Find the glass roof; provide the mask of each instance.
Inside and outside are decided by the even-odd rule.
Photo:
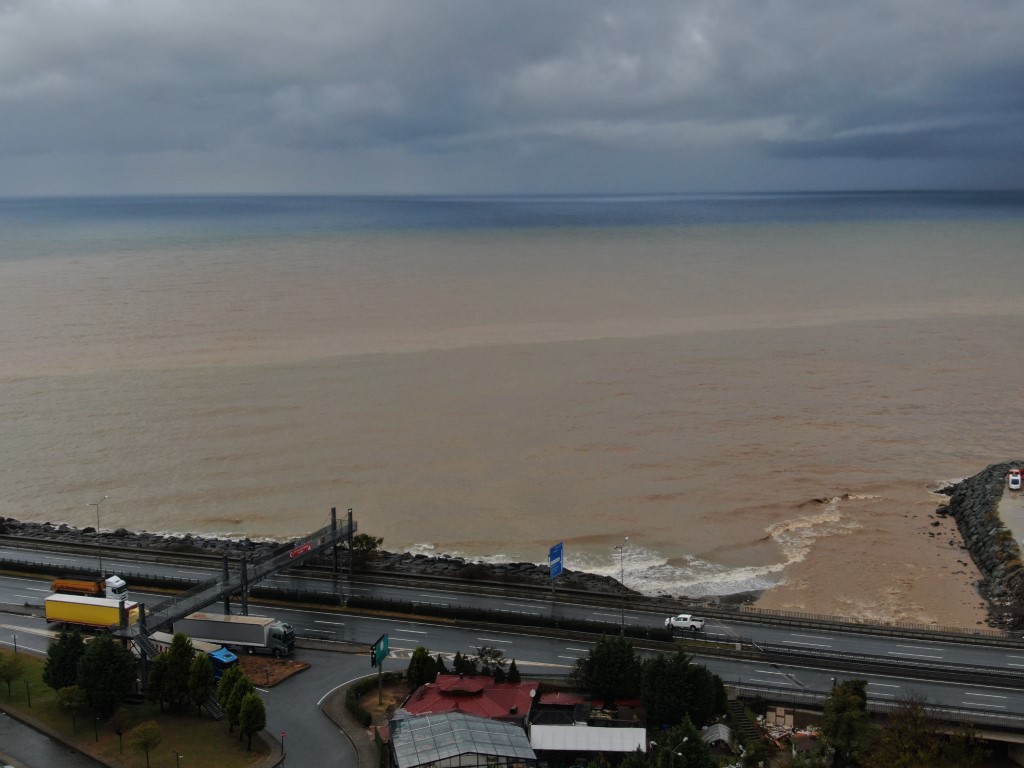
[[[464,754],[475,754],[513,758],[519,760],[537,760],[524,731],[517,725],[456,712],[411,716],[399,711],[391,723],[391,739],[399,768],[411,768]]]

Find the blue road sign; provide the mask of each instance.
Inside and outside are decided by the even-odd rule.
[[[549,548],[549,577],[553,579],[560,575],[563,571],[563,543],[561,542]]]

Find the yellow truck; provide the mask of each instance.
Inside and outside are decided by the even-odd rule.
[[[44,599],[46,621],[50,622],[83,627],[104,628],[121,624],[121,609],[122,601],[113,599],[62,594],[53,594]],[[136,601],[123,601],[127,624],[136,624],[139,618],[139,607]]]

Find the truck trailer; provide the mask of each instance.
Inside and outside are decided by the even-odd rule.
[[[116,600],[102,597],[89,597],[77,595],[55,594],[44,599],[46,621],[84,627],[105,628],[121,624],[121,607],[123,603],[126,624],[136,624],[139,618],[139,607],[137,602]]]
[[[218,643],[207,642],[190,638],[194,652],[208,655],[212,663],[215,680],[219,680],[227,669],[238,665],[238,660],[236,655]],[[148,636],[151,641],[161,653],[167,652],[170,648],[173,641],[173,634],[157,631]]]
[[[224,615],[199,612],[192,614],[174,623],[174,631],[183,633],[192,639],[222,644],[227,647],[242,649],[248,654],[261,653],[279,657],[291,655],[294,649],[294,631],[290,625],[269,617]]]
[[[51,585],[51,590],[55,593],[107,598],[117,600],[128,598],[127,583],[120,577],[115,575],[102,579],[96,579],[61,577],[54,579]]]

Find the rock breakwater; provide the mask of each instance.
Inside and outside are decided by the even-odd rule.
[[[206,554],[233,558],[249,557],[257,560],[291,547],[294,542],[262,541],[195,536],[188,534],[179,536],[130,531],[126,529],[98,532],[93,527],[77,528],[63,524],[22,522],[12,518],[0,518],[0,535],[81,545],[97,545],[97,536],[102,547],[134,549],[154,553]],[[550,586],[548,567],[526,562],[510,563],[482,563],[455,557],[379,551],[364,569],[412,575],[439,576],[471,581],[487,581],[538,586]],[[611,593],[635,593],[613,578],[567,569],[558,578],[556,588]],[[320,563],[327,564],[327,558],[320,558]]]
[[[1021,549],[1012,532],[999,517],[999,505],[1005,491],[1008,469],[1024,467],[1022,461],[1008,461],[988,466],[977,474],[940,491],[950,497],[948,505],[939,509],[938,514],[951,514],[956,521],[967,549],[983,576],[979,588],[988,603],[989,624],[1008,629],[1024,629],[1024,563],[1021,559]]]

